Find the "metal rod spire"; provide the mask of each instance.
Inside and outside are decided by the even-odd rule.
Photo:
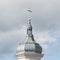
[[[29,20],[28,18],[29,22],[29,25],[31,25],[31,16],[32,10],[27,10],[29,13],[29,18],[28,16]]]
[[[31,19],[29,19],[29,23],[31,26]]]

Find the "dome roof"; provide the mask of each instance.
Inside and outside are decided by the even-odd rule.
[[[27,36],[25,40],[21,43],[19,45],[17,49],[18,54],[19,53],[24,52],[33,52],[38,53],[42,53],[42,49],[40,45],[37,43],[36,42],[34,39],[32,32],[32,27],[30,22],[29,21],[30,24],[28,25],[27,32]]]
[[[42,49],[40,45],[39,44],[35,42],[36,41],[32,39],[34,38],[28,37],[27,38],[23,43],[20,43],[17,49],[17,52],[32,52],[41,53],[42,51]]]

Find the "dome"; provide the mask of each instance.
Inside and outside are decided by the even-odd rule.
[[[28,52],[32,52],[39,53],[41,54],[42,53],[42,49],[40,45],[37,43],[36,42],[34,39],[32,32],[32,28],[31,23],[28,25],[27,32],[27,36],[25,40],[21,43],[19,45],[17,49],[17,53],[19,53],[26,52],[24,53]]]
[[[24,42],[20,43],[17,49],[17,52],[31,52],[42,53],[42,49],[40,45],[37,43],[36,43],[34,39],[30,37],[27,37],[27,38]]]

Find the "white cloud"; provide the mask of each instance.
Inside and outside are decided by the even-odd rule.
[[[47,44],[45,45],[42,44],[43,53],[47,52],[49,48],[49,46]]]
[[[55,42],[58,40],[57,36],[56,38],[54,34],[54,36],[50,36],[49,33],[49,31],[45,31],[43,32],[39,32],[35,33],[35,35],[37,42],[44,43],[49,42],[47,43]],[[50,33],[51,33],[51,32],[50,31]]]
[[[27,27],[23,26],[18,30],[15,30],[7,32],[2,32],[0,35],[0,53],[7,53],[11,52],[15,49],[16,51],[15,47],[16,49],[17,43],[19,44],[22,40],[24,40],[23,36],[24,38],[26,35],[26,28]]]

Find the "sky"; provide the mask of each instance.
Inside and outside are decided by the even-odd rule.
[[[42,47],[43,49],[44,57],[43,56],[42,60],[60,60],[60,0],[0,0],[0,60],[18,60],[16,57],[17,47],[19,43],[25,39],[26,35],[26,31],[28,23],[29,12],[28,14],[27,10],[30,9],[33,11],[32,14],[32,20],[33,32],[34,38],[38,44],[39,43]]]

